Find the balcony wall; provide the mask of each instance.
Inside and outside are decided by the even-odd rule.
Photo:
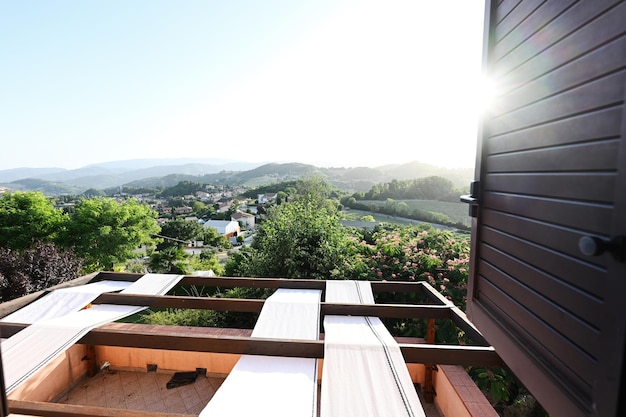
[[[206,368],[208,376],[227,376],[241,355],[204,352],[193,352],[121,347],[74,345],[71,349],[43,369],[10,395],[9,399],[28,401],[51,402],[85,379],[94,366],[97,370],[105,361],[110,364],[111,369],[142,372],[146,372],[148,364],[156,364],[160,372],[189,371],[198,368]],[[462,367],[452,365],[438,366],[433,378],[436,394],[434,402],[442,417],[499,417],[495,411]],[[413,383],[424,384],[425,366],[420,364],[407,364]],[[323,360],[319,360],[320,379]]]

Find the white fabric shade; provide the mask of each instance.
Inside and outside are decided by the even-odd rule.
[[[146,307],[115,305],[96,305],[96,306],[60,316],[35,322],[23,330],[3,341],[1,345],[7,395],[36,372],[64,352],[72,345],[92,329],[106,323],[114,321],[141,311]],[[120,292],[128,294],[143,294],[164,295],[183,277],[180,275],[154,274],[147,274]]]
[[[49,293],[18,310],[4,317],[0,321],[14,323],[30,324],[39,321],[62,316],[82,309],[103,293],[108,292],[120,291],[128,287],[133,282],[123,281],[100,281],[79,286],[55,290]]]
[[[325,347],[321,394],[320,417],[343,417],[348,416],[371,417],[424,417],[425,415],[398,345],[379,318],[373,317],[339,316],[324,316]],[[374,304],[374,300],[369,281],[327,281],[325,302]]]
[[[243,355],[214,396],[201,413],[200,417],[238,416],[273,417],[315,417],[317,413],[317,359]],[[279,289],[267,299],[252,333],[252,337],[317,340],[319,335],[319,314],[321,291],[315,290]]]

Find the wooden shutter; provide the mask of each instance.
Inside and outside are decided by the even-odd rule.
[[[585,255],[596,245],[626,236],[626,112],[624,104],[626,81],[626,2],[611,0],[504,0],[487,2],[485,60],[487,72],[495,84],[498,96],[492,110],[486,114],[480,132],[475,196],[478,200],[477,216],[474,220],[468,311],[470,317],[514,373],[553,416],[625,416],[624,381],[624,341],[626,313],[626,268],[623,245],[618,241],[599,255]]]

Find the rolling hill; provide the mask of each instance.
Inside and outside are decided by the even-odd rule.
[[[54,168],[31,169],[27,168],[0,171],[0,185],[15,190],[38,190],[50,195],[67,194],[79,194],[88,189],[104,189],[123,186],[142,187],[171,187],[184,180],[203,183],[238,185],[252,187],[284,181],[315,176],[320,177],[332,184],[347,191],[367,191],[376,183],[388,182],[394,179],[402,180],[437,175],[448,179],[461,189],[468,186],[473,176],[473,169],[448,169],[418,162],[376,167],[326,168],[300,163],[273,163],[261,164],[239,163],[230,161],[219,164],[209,164],[192,160],[183,160],[160,160],[118,161],[97,165],[92,165],[74,170],[65,170]]]

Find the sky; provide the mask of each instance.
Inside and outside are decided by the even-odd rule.
[[[482,100],[481,64],[483,0],[296,0],[0,0],[0,170],[21,167],[56,167],[72,169],[99,162],[149,158],[214,158],[254,162],[299,162],[325,166],[372,166],[419,161],[446,167],[472,167],[475,161],[477,122]]]

